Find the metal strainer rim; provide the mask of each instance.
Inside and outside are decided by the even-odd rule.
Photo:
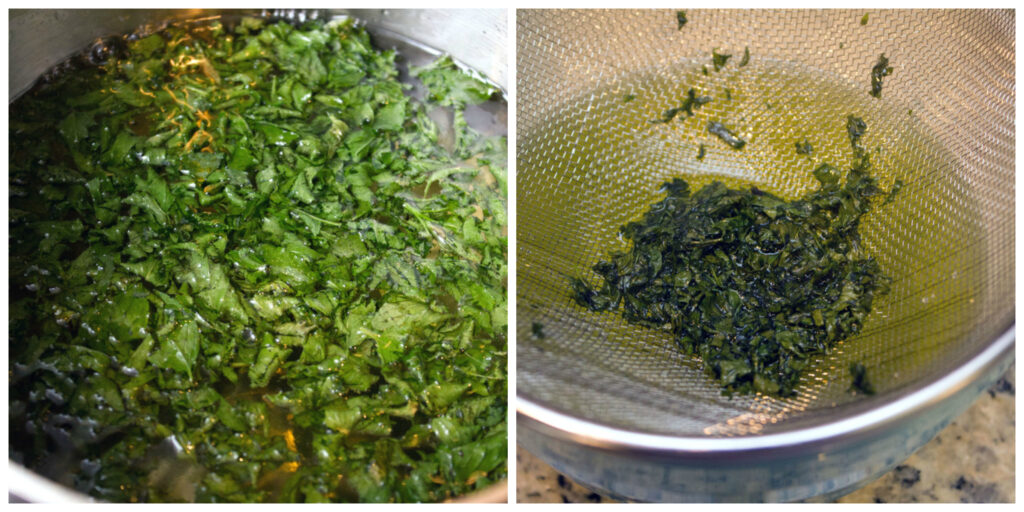
[[[895,400],[830,423],[786,432],[761,435],[729,437],[680,436],[646,433],[605,425],[595,421],[577,417],[521,395],[517,396],[517,415],[523,426],[541,430],[561,439],[610,451],[651,452],[676,455],[701,454],[717,456],[727,453],[772,450],[850,438],[887,428],[903,420],[921,414],[976,380],[1001,360],[1014,354],[1015,342],[1015,321],[982,350],[967,361],[940,378],[924,385]]]

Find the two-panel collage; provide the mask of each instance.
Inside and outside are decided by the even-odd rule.
[[[9,9],[6,222],[7,487],[9,503],[437,503],[522,506],[534,503],[1015,503],[1015,9],[492,9]]]

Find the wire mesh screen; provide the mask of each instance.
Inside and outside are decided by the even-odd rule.
[[[982,349],[1014,322],[1014,11],[875,11],[864,21],[864,11],[687,10],[688,22],[679,28],[674,11],[522,10],[518,11],[517,286],[517,393],[556,409],[607,425],[650,433],[723,436],[778,432],[819,424],[880,404],[937,379]],[[702,370],[700,361],[683,353],[668,333],[627,324],[617,313],[593,313],[571,300],[570,277],[599,281],[591,266],[628,247],[618,230],[665,196],[658,191],[666,180],[682,176],[696,189],[716,179],[734,187],[753,185],[792,200],[818,186],[810,171],[823,161],[849,169],[852,155],[846,128],[847,115],[862,117],[869,127],[861,142],[871,151],[872,171],[886,191],[898,178],[904,185],[895,200],[868,213],[861,226],[862,241],[893,281],[890,293],[878,298],[860,334],[814,360],[802,377],[796,396],[784,399],[755,395],[727,397]],[[681,102],[690,88],[714,98],[686,120],[650,123]],[[878,392],[870,398],[850,393],[849,363],[863,361]],[[883,52],[895,70],[884,81],[881,99],[869,95],[871,70]],[[748,143],[736,151],[705,131],[711,120],[723,122]],[[719,71],[713,67],[712,52],[733,55]],[[797,154],[794,143],[807,140],[814,147],[812,156]]]

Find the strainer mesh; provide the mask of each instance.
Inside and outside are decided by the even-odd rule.
[[[571,414],[612,426],[660,434],[725,436],[777,432],[824,423],[888,400],[933,381],[979,351],[1014,322],[1014,11],[874,11],[862,26],[863,11],[688,10],[689,23],[677,30],[674,11],[522,10],[518,11],[517,286],[517,378],[519,395]],[[618,314],[587,312],[570,299],[568,281],[575,275],[597,280],[590,267],[613,251],[627,249],[617,230],[664,196],[657,191],[668,178],[680,176],[699,186],[717,178],[734,187],[751,184],[792,199],[817,186],[810,172],[821,161],[849,167],[851,152],[844,124],[851,113],[869,123],[865,142],[883,189],[899,179],[905,183],[896,201],[871,212],[861,226],[863,241],[894,281],[891,292],[878,300],[860,335],[817,360],[803,378],[796,397],[785,399],[754,396],[724,397],[692,357],[684,355],[667,334],[626,324]],[[690,87],[715,98],[692,118],[662,125],[648,122],[679,103]],[[852,360],[864,362],[879,393],[870,399],[850,394],[847,367]],[[881,100],[868,96],[870,69],[884,52],[896,70],[885,81]],[[749,142],[736,152],[704,130],[708,120],[722,121]],[[720,72],[712,68],[711,49],[734,55]],[[806,139],[816,148],[811,158],[796,153],[794,143]],[[708,154],[701,162],[695,158],[701,142]],[[739,67],[745,47],[750,49],[749,64]],[[533,335],[534,323],[542,325],[543,338]]]

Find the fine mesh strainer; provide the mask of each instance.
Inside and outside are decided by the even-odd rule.
[[[688,23],[679,29],[674,11],[519,10],[518,19],[517,276],[517,386],[521,445],[577,480],[613,495],[640,500],[789,500],[842,494],[898,463],[960,412],[1013,358],[1014,294],[1014,11],[872,11],[863,23],[865,11],[688,10]],[[790,199],[817,187],[810,170],[825,161],[848,169],[852,155],[845,127],[848,114],[863,118],[869,129],[861,142],[871,150],[872,172],[886,190],[898,179],[904,184],[894,202],[876,207],[861,223],[862,242],[893,281],[890,293],[878,298],[860,334],[812,361],[794,397],[781,399],[757,395],[725,397],[693,357],[684,354],[668,333],[629,325],[617,313],[590,313],[571,300],[569,278],[579,276],[599,284],[591,265],[629,247],[617,231],[665,196],[658,191],[666,180],[682,176],[696,188],[715,179],[734,187],[753,185]],[[690,88],[714,98],[691,118],[663,124],[649,122],[680,103]],[[870,397],[850,393],[849,364],[863,361],[878,394]],[[894,68],[878,98],[870,96],[870,71],[883,52]],[[722,121],[748,143],[737,152],[705,131],[709,121]],[[713,68],[712,51],[733,56],[721,70]],[[795,143],[806,140],[815,148],[811,157],[795,153]],[[707,156],[695,158],[704,143]]]

